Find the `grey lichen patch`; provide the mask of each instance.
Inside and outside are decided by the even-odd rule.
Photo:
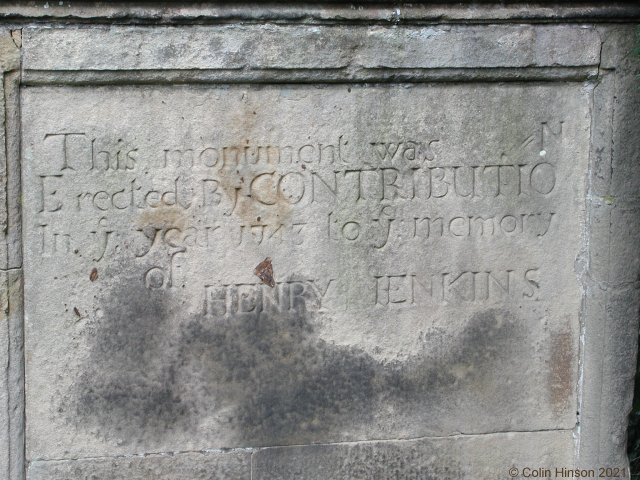
[[[170,296],[127,283],[116,287],[101,300],[104,316],[88,325],[84,334],[90,342],[90,352],[80,374],[60,407],[66,413],[67,422],[79,430],[91,432],[104,440],[136,444],[145,440],[171,437],[175,432],[196,433],[207,419],[224,431],[232,446],[280,445],[342,438],[345,430],[367,431],[369,424],[407,424],[429,414],[431,406],[440,408],[459,391],[481,385],[507,364],[516,325],[510,317],[495,309],[472,315],[453,347],[444,356],[416,355],[405,361],[380,361],[356,346],[340,346],[326,342],[317,333],[319,320],[315,313],[306,310],[304,300],[296,301],[290,311],[279,313],[264,311],[249,315],[241,314],[228,318],[181,314],[174,306],[180,302]],[[391,420],[385,417],[387,411],[396,412]]]

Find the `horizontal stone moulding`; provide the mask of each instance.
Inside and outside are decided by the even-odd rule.
[[[283,23],[322,24],[356,24],[360,23],[399,24],[411,23],[422,24],[465,22],[515,22],[519,21],[540,22],[614,22],[629,21],[640,17],[640,8],[632,2],[590,2],[587,9],[584,2],[564,2],[552,6],[528,3],[525,8],[520,4],[476,4],[471,8],[459,2],[443,1],[436,4],[408,4],[374,1],[361,2],[357,9],[347,2],[280,4],[244,1],[225,4],[211,4],[176,2],[164,2],[161,6],[150,3],[141,5],[137,2],[111,2],[107,4],[65,2],[21,3],[12,2],[0,7],[0,18],[5,21],[76,22],[158,24],[176,23],[185,24],[224,24],[232,22],[261,23],[267,21]]]
[[[153,70],[138,71],[132,70],[73,71],[55,70],[24,70],[22,81],[24,85],[94,85],[133,84],[188,84],[287,83],[325,84],[330,83],[416,83],[439,82],[523,82],[527,81],[554,82],[595,80],[599,75],[596,67],[581,67],[502,68],[477,68],[401,69],[390,68],[380,69],[257,69]]]
[[[306,27],[289,25],[226,25],[222,26],[158,27],[49,28],[31,27],[23,29],[23,66],[25,70],[183,70],[256,68],[261,69],[314,69],[321,70],[350,67],[370,69],[507,68],[595,66],[599,63],[601,40],[596,28],[571,25],[508,25],[497,29],[491,26],[472,25],[408,27],[365,26],[361,27],[329,26]]]

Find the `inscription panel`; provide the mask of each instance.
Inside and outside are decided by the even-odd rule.
[[[277,445],[573,427],[575,423],[580,294],[577,275],[588,145],[590,92],[577,83],[551,85],[497,84],[347,86],[26,87],[22,92],[27,410],[27,450],[31,459],[266,445]],[[268,256],[273,264],[273,285],[258,278],[253,269]]]

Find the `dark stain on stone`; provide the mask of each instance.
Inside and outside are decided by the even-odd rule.
[[[167,313],[164,296],[160,292],[143,289],[132,291],[122,288],[103,305],[105,317],[88,325],[85,334],[94,338],[87,367],[76,385],[75,411],[81,419],[94,419],[116,435],[131,434],[131,428],[160,430],[172,427],[175,422],[186,418],[188,408],[181,400],[178,391],[172,387],[175,383],[175,365],[166,355],[170,351],[172,340],[168,334],[170,319]]]
[[[255,470],[260,472],[260,478],[266,480],[303,479],[307,480],[334,479],[365,480],[456,480],[467,477],[460,457],[451,452],[449,445],[427,440],[402,442],[368,442],[349,445],[312,445],[266,449],[256,453],[253,460]]]
[[[106,439],[124,439],[130,443],[150,438],[161,439],[182,431],[196,434],[200,420],[214,416],[229,427],[236,445],[255,446],[325,441],[350,428],[365,432],[368,425],[376,425],[388,405],[392,405],[397,421],[411,424],[429,413],[429,406],[440,405],[461,389],[469,389],[472,381],[483,382],[483,376],[496,374],[507,361],[515,324],[504,312],[488,310],[475,314],[457,339],[459,343],[438,356],[426,353],[404,361],[382,362],[358,347],[329,344],[316,334],[318,320],[313,312],[306,311],[303,300],[286,313],[239,314],[230,318],[214,318],[180,312],[180,298],[169,292],[148,290],[142,286],[120,285],[100,301],[105,316],[88,322],[83,333],[90,343],[90,350],[81,374],[62,403],[68,422]],[[456,364],[473,365],[472,373],[462,378],[450,368]]]

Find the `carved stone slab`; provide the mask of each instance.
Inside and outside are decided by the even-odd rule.
[[[313,86],[129,87],[31,87],[23,93],[24,204],[27,374],[28,447],[35,457],[83,456],[113,453],[366,440],[494,431],[570,429],[575,421],[580,289],[573,267],[581,245],[566,240],[580,236],[589,135],[589,92],[580,85],[556,86],[437,85]],[[270,256],[274,283],[261,281],[253,267]],[[56,430],[58,442],[48,442],[46,432]]]
[[[8,24],[1,53],[4,130],[0,165],[1,303],[7,329],[0,337],[1,354],[0,471],[11,479],[139,479],[514,478],[605,467],[626,474],[625,431],[635,368],[638,303],[638,219],[637,60],[631,53],[636,7],[555,8],[479,8],[472,14],[455,7],[235,7],[71,7],[61,2],[44,14],[33,6],[0,7],[0,19]],[[599,25],[606,18],[623,25]]]

